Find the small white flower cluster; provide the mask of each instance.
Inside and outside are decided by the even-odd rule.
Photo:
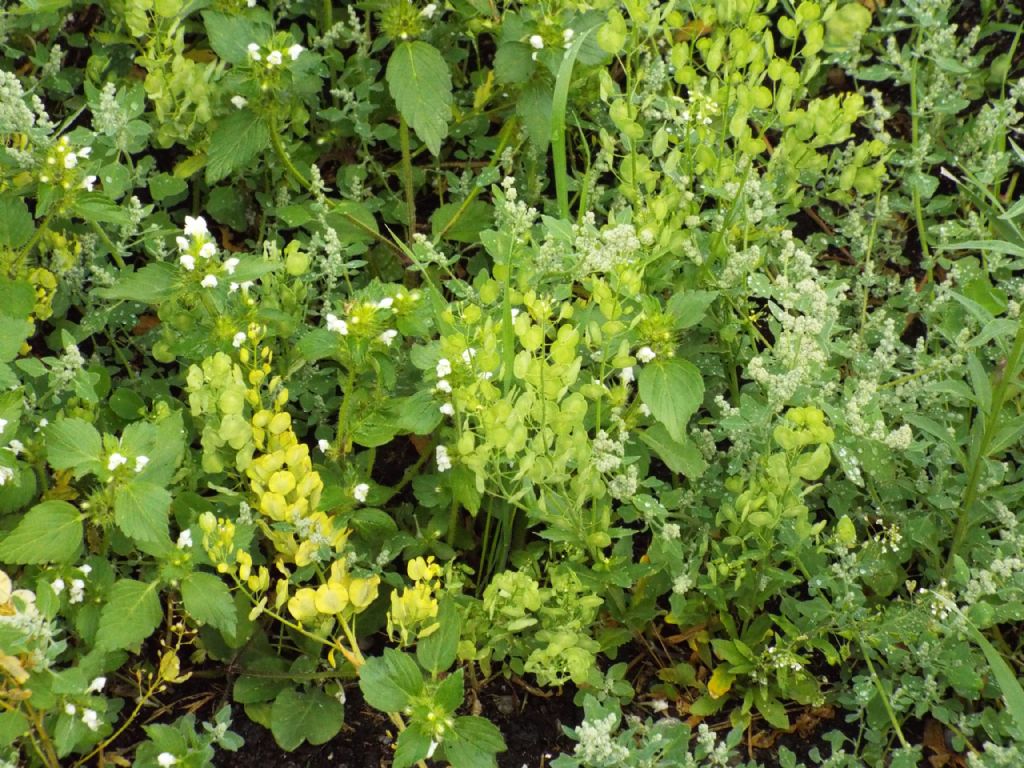
[[[360,482],[353,487],[352,494],[355,500],[361,504],[366,502],[370,489],[370,485],[365,482]]]
[[[176,756],[169,752],[161,752],[157,757],[157,763],[160,768],[168,768],[178,763]]]
[[[615,742],[613,737],[619,725],[619,718],[615,713],[610,713],[604,717],[591,721],[585,720],[575,729],[578,742],[574,750],[574,755],[579,758],[582,763],[587,765],[608,766],[626,760],[629,756],[629,749]]]
[[[86,582],[85,580],[91,572],[92,568],[87,563],[77,568],[84,578],[72,578],[69,590],[69,604],[78,604],[84,601]],[[62,578],[57,578],[51,583],[51,587],[54,593],[59,596],[64,591],[67,586],[65,582]]]
[[[515,240],[521,240],[529,231],[540,214],[536,209],[519,200],[514,177],[507,176],[502,180],[501,185],[504,195],[504,202],[495,208],[497,229],[508,232]]]
[[[363,328],[380,328],[380,315],[389,320],[398,310],[394,307],[396,298],[401,299],[417,300],[419,295],[417,291],[406,295],[404,292],[395,297],[388,296],[376,301],[365,301],[358,305],[346,307],[346,313],[343,318],[331,312],[325,315],[326,330],[344,336],[348,336]],[[374,340],[386,347],[390,347],[399,334],[395,328],[386,328],[382,331],[372,330]]]
[[[96,175],[87,175],[78,180],[70,172],[77,168],[80,159],[87,159],[92,151],[90,146],[84,146],[72,151],[69,140],[66,136],[62,136],[46,159],[46,167],[39,177],[40,182],[60,184],[62,188],[69,189],[74,185],[91,192],[97,179]]]
[[[250,59],[254,62],[265,62],[265,67],[269,69],[283,65],[285,55],[292,61],[296,61],[305,49],[302,45],[294,44],[286,49],[271,49],[265,52],[262,47],[257,43],[253,42],[248,44],[247,49]]]
[[[179,263],[186,271],[193,272],[198,264],[209,261],[219,252],[209,232],[207,224],[203,217],[185,216],[184,234],[175,238],[179,253]],[[200,284],[205,288],[215,288],[220,283],[212,269],[202,279]],[[223,267],[228,275],[233,275],[240,261],[236,256],[224,260]],[[232,293],[238,289],[238,285],[232,282]],[[245,288],[252,284],[247,283]]]
[[[588,212],[588,216],[581,224],[574,226],[574,248],[580,259],[576,269],[579,277],[598,272],[612,272],[634,262],[642,244],[633,225],[626,223],[614,225],[598,233],[593,226],[593,214]]]
[[[107,467],[108,471],[113,472],[120,467],[129,463],[129,459],[119,452],[114,451],[108,456]],[[135,458],[133,469],[135,473],[139,473],[143,471],[150,461],[149,457],[144,455],[140,455]]]
[[[435,458],[438,470],[438,471],[442,473],[451,469],[452,463],[447,447],[443,445],[437,445],[435,452]]]
[[[100,725],[99,717],[97,712],[90,708],[83,708],[81,716],[81,720],[89,730],[94,732],[98,730]],[[77,707],[72,703],[69,702],[65,704],[64,711],[68,716],[75,716],[77,713]]]

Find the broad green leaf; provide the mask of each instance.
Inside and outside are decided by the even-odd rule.
[[[446,712],[453,714],[463,704],[465,697],[464,677],[462,669],[457,669],[442,680],[434,692],[433,697],[435,704]]]
[[[704,394],[703,380],[697,368],[687,361],[678,359],[658,360],[642,366],[637,376],[639,392],[643,401],[650,409],[654,418],[663,424],[672,438],[680,443],[686,439],[686,424],[702,403]]]
[[[32,313],[35,302],[35,292],[31,283],[22,281],[12,281],[0,278],[0,317],[9,317],[21,319],[25,319]]]
[[[205,25],[210,46],[220,59],[231,64],[237,65],[246,63],[249,59],[248,44],[252,42],[262,43],[270,36],[271,28],[263,19],[254,19],[251,14],[234,13],[228,14],[209,10],[201,13]]]
[[[206,180],[207,184],[213,184],[240,169],[249,165],[270,143],[270,130],[265,120],[248,109],[241,109],[228,114],[217,126],[212,133],[207,157]]]
[[[709,306],[714,302],[718,295],[718,291],[686,291],[674,295],[667,304],[667,310],[675,317],[675,329],[680,330],[691,327],[699,323],[705,315]]]
[[[88,221],[111,224],[119,226],[130,226],[132,219],[128,209],[118,204],[102,193],[85,193],[75,198],[74,209],[75,213]]]
[[[431,737],[414,723],[399,734],[394,757],[391,768],[407,768],[426,758],[429,753],[432,741]]]
[[[416,652],[419,663],[426,669],[436,675],[446,670],[454,663],[462,628],[461,614],[451,599],[446,598],[441,601],[436,621],[441,625],[436,631],[418,642]]]
[[[428,43],[418,40],[399,44],[388,61],[386,76],[390,93],[402,116],[428,148],[435,156],[439,154],[441,142],[448,134],[448,125],[452,116],[452,84],[447,64],[438,50]]]
[[[18,249],[25,245],[32,236],[34,229],[34,222],[26,204],[22,198],[5,196],[0,198],[0,247],[12,249]]]
[[[297,350],[308,362],[314,362],[321,359],[333,357],[337,353],[342,342],[338,333],[329,331],[324,328],[314,328],[306,333],[299,341],[297,345]]]
[[[233,599],[227,585],[219,578],[213,574],[195,571],[181,582],[181,592],[185,609],[196,621],[208,624],[231,635],[235,631],[237,618]]]
[[[707,465],[701,453],[688,437],[681,441],[674,440],[668,432],[667,428],[661,423],[656,423],[639,434],[640,438],[648,447],[652,449],[671,471],[682,474],[687,477],[693,479],[701,477],[706,469]]]
[[[533,81],[524,86],[517,100],[516,107],[517,114],[522,120],[531,142],[542,152],[547,150],[551,136],[552,110],[552,104],[553,92],[550,83],[543,81]]]
[[[178,268],[172,264],[163,262],[149,264],[137,271],[121,270],[113,287],[97,289],[95,293],[101,298],[112,300],[125,300],[154,305],[166,300],[174,293]]]
[[[65,501],[49,500],[38,504],[25,514],[13,531],[5,535],[0,543],[0,561],[19,564],[37,564],[49,562],[67,563],[75,559],[81,547],[83,532],[81,516],[77,509]]]
[[[137,645],[151,635],[161,623],[163,616],[159,595],[159,582],[145,583],[131,579],[122,579],[113,585],[100,615],[99,626],[96,636],[96,648],[104,651],[125,650]]]
[[[72,418],[59,420],[46,428],[46,436],[47,457],[51,466],[56,469],[75,469],[77,474],[99,468],[99,464],[103,450],[100,433],[89,423],[80,419]]]
[[[395,414],[395,425],[399,431],[420,435],[430,434],[440,423],[442,419],[437,400],[433,394],[428,391],[422,390],[410,396],[395,402],[392,410]]]
[[[326,743],[340,731],[344,720],[344,709],[342,703],[317,688],[301,692],[293,688],[287,688],[275,697],[271,711],[271,730],[277,744],[287,751],[292,751],[306,741],[314,745]]]
[[[769,696],[763,701],[759,700],[760,696],[755,698],[755,706],[758,711],[765,719],[769,724],[776,728],[784,730],[789,729],[791,725],[783,704],[775,698]]]
[[[506,746],[498,728],[489,721],[481,717],[471,716],[456,717],[453,731],[444,742],[445,756],[451,764],[451,768],[488,768],[496,765],[496,753],[505,751]]]
[[[161,543],[168,539],[168,514],[172,499],[169,491],[162,487],[134,477],[130,482],[123,485],[116,491],[114,504],[115,522],[126,535],[139,542]]]
[[[7,317],[0,317],[0,362],[10,362],[15,360],[22,345],[33,331],[33,325],[27,319]]]
[[[408,705],[411,699],[422,691],[423,687],[422,673],[414,660],[410,655],[387,647],[381,657],[369,658],[360,671],[360,688],[366,700],[370,705],[383,712],[400,712]]]

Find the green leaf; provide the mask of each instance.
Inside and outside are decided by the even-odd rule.
[[[448,713],[453,713],[463,704],[465,697],[464,677],[462,668],[457,670],[443,679],[434,692],[433,698],[435,705]]]
[[[128,210],[101,193],[84,193],[75,199],[74,211],[85,220],[93,222],[113,224],[117,226],[127,226],[131,224],[131,215]]]
[[[429,391],[422,390],[410,396],[394,402],[393,410],[395,417],[395,425],[399,431],[420,435],[428,435],[440,424],[442,417],[435,396]]]
[[[321,359],[333,357],[339,350],[341,339],[338,333],[329,331],[324,328],[314,328],[306,333],[299,341],[296,348],[299,353],[309,362],[314,362]]]
[[[663,424],[672,438],[680,443],[686,439],[686,424],[702,403],[704,394],[704,385],[698,369],[688,361],[677,359],[662,360],[658,359],[641,367],[637,376],[639,392],[643,401],[650,409],[654,418]]]
[[[496,753],[505,751],[506,746],[499,729],[483,717],[469,716],[456,718],[453,731],[444,742],[445,755],[453,768],[488,768],[496,765]]]
[[[0,317],[0,362],[10,362],[15,360],[22,345],[33,331],[33,325],[26,319],[6,317]]]
[[[550,83],[543,81],[534,81],[524,86],[516,103],[516,113],[522,120],[530,140],[536,147],[538,151],[543,152],[547,150],[551,136],[552,112],[552,104],[553,92]]]
[[[654,451],[670,470],[692,479],[701,477],[706,469],[707,465],[701,453],[688,437],[681,441],[674,440],[668,432],[667,428],[661,423],[656,423],[639,434],[641,440]]]
[[[34,229],[34,221],[25,202],[21,198],[5,196],[0,198],[0,247],[5,247],[13,250],[18,249],[25,245],[32,236]]]
[[[211,136],[206,169],[206,183],[213,184],[237,170],[250,165],[254,158],[270,145],[270,130],[265,120],[248,109],[243,109],[231,113],[218,124]]]
[[[435,675],[448,669],[455,660],[462,627],[462,617],[453,600],[446,598],[441,601],[437,617],[439,628],[430,635],[418,642],[416,652],[419,664]]]
[[[136,478],[116,489],[114,505],[115,522],[126,535],[139,542],[162,543],[168,539],[168,514],[172,499],[169,491],[162,487]]]
[[[439,154],[441,142],[448,134],[448,125],[452,116],[452,85],[448,67],[439,51],[428,43],[418,40],[399,44],[388,61],[386,76],[390,93],[402,116],[428,148],[435,156]]]
[[[185,608],[192,617],[199,622],[205,623],[230,635],[235,632],[237,618],[233,599],[227,585],[219,578],[212,574],[196,571],[185,578],[181,584],[181,593]]]
[[[759,697],[755,697],[755,706],[759,712],[769,724],[776,728],[784,730],[788,730],[791,725],[783,704],[775,698],[769,696],[762,701]]]
[[[306,741],[314,745],[326,743],[340,731],[344,720],[344,708],[338,700],[317,689],[312,689],[301,692],[293,688],[287,688],[275,697],[271,711],[271,730],[276,741],[281,748],[291,752]]]
[[[32,313],[35,302],[35,292],[31,283],[23,281],[12,281],[0,278],[0,316],[21,319],[25,319]]]
[[[131,579],[122,579],[114,584],[109,593],[108,599],[101,612],[96,637],[96,648],[105,651],[123,650],[139,644],[154,632],[164,618],[158,593],[159,582],[145,583]]]
[[[82,542],[83,526],[79,511],[68,502],[56,500],[49,500],[38,504],[25,514],[13,531],[5,535],[0,543],[0,562],[21,564],[37,564],[49,562],[68,563],[76,558]]]
[[[89,423],[81,419],[73,418],[60,420],[47,427],[46,434],[47,457],[51,466],[56,469],[75,469],[77,474],[97,470],[103,449],[100,433]]]
[[[359,685],[367,703],[383,712],[400,712],[408,705],[411,699],[423,690],[422,674],[417,664],[410,655],[387,647],[381,657],[370,658],[361,669]]]
[[[705,315],[709,306],[714,302],[718,295],[718,291],[689,291],[675,294],[668,302],[667,309],[674,316],[676,330],[686,329],[699,323]]]
[[[226,14],[215,11],[204,11],[202,15],[210,46],[220,59],[235,65],[246,63],[249,59],[247,47],[250,42],[262,42],[270,36],[272,28],[261,19],[257,20],[252,18],[251,14],[244,15],[239,13]]]
[[[425,759],[430,751],[432,740],[430,736],[415,725],[411,725],[399,734],[397,741],[395,754],[391,768],[407,768],[419,761]]]
[[[125,300],[154,305],[166,300],[174,293],[178,268],[169,263],[159,262],[150,264],[137,271],[122,270],[113,286],[93,291],[101,298],[112,300]]]

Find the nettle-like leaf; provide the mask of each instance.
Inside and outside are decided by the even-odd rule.
[[[423,678],[419,667],[412,657],[402,652],[389,648],[384,650],[382,657],[370,658],[360,670],[360,688],[366,700],[370,705],[383,712],[400,712],[410,703],[411,699],[423,690]]]
[[[498,728],[485,718],[474,716],[464,716],[456,718],[453,731],[444,742],[445,755],[453,768],[488,768],[496,765],[496,753],[506,751],[506,746]]]
[[[439,154],[441,142],[448,135],[448,124],[452,117],[452,84],[447,64],[438,50],[428,43],[421,41],[412,41],[399,44],[388,61],[386,76],[390,93],[403,117],[435,157]]]
[[[38,504],[26,513],[14,530],[4,536],[0,544],[0,561],[19,564],[66,563],[74,561],[81,547],[83,532],[82,516],[77,509],[65,501],[49,500]]]
[[[194,572],[182,581],[181,590],[184,606],[187,612],[197,621],[208,624],[228,634],[232,634],[236,631],[237,617],[234,602],[227,586],[223,581],[213,574],[201,572]]]
[[[270,145],[270,129],[265,119],[246,109],[232,112],[220,122],[212,133],[207,159],[206,180],[207,184],[213,184],[234,172],[249,165],[257,155]]]
[[[672,439],[680,443],[686,440],[686,425],[703,401],[704,385],[699,371],[692,363],[678,359],[662,360],[658,359],[642,367],[637,376],[639,392],[643,401],[650,409],[654,418],[664,425]]]
[[[315,745],[326,743],[340,731],[344,718],[344,707],[338,700],[317,689],[313,689],[301,692],[293,688],[287,688],[277,695],[271,709],[271,730],[279,746],[288,751],[294,750],[305,741]]]
[[[159,597],[159,583],[155,582],[148,584],[132,579],[122,579],[113,585],[100,615],[99,626],[96,637],[96,647],[103,651],[123,650],[139,644],[155,631],[162,621],[163,614]]]
[[[91,424],[81,419],[73,418],[60,420],[47,427],[46,434],[47,457],[51,466],[58,470],[73,469],[76,475],[81,475],[99,468],[99,461],[103,449],[100,433]]]
[[[116,524],[126,535],[141,543],[160,543],[168,539],[168,514],[172,498],[170,492],[159,485],[137,478],[119,487],[115,495],[114,510]]]

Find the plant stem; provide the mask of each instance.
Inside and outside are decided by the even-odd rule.
[[[903,733],[888,696],[875,669],[868,649],[862,637],[858,635],[857,639],[874,684],[882,701],[884,707],[893,726],[901,746],[906,749],[910,747]]]
[[[1019,326],[1010,352],[1006,359],[1006,363],[993,390],[990,410],[986,417],[983,433],[975,453],[972,457],[965,491],[944,572],[948,575],[969,528],[972,509],[978,498],[982,468],[996,431],[1000,425],[1002,408],[1011,383],[1018,375],[1018,370],[1024,350],[1024,321]]]

